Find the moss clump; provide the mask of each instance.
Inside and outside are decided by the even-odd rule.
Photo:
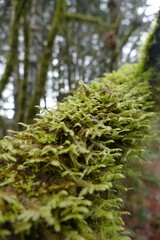
[[[89,85],[83,84],[73,96],[69,96],[64,102],[59,104],[57,110],[43,110],[33,125],[27,125],[23,132],[14,132],[13,137],[5,137],[0,144],[0,233],[1,239],[37,239],[89,240],[122,240],[129,239],[123,225],[121,208],[123,204],[123,196],[125,189],[122,179],[135,170],[133,166],[137,163],[142,150],[142,144],[144,136],[148,130],[148,120],[151,114],[147,112],[151,107],[148,84],[140,80],[139,73],[135,65],[124,67],[120,70],[96,80]]]

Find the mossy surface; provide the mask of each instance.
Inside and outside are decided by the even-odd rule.
[[[141,60],[139,67],[140,67],[142,72],[144,72],[146,77],[146,81],[148,81],[152,88],[152,95],[154,100],[156,104],[156,107],[159,112],[160,108],[160,10],[159,12],[156,21],[156,23],[148,36],[147,40],[142,49]]]
[[[126,190],[123,184],[124,178],[135,171],[134,165],[139,162],[143,147],[143,140],[147,133],[149,120],[152,114],[148,112],[151,107],[149,88],[148,84],[142,80],[136,65],[128,65],[119,70],[94,81],[89,85],[82,84],[80,88],[73,95],[66,98],[64,102],[59,104],[57,110],[43,110],[32,125],[26,125],[23,132],[14,132],[12,137],[5,137],[0,143],[0,239],[11,240],[23,239],[72,240],[122,240],[129,239],[123,225],[122,217],[123,195]]]

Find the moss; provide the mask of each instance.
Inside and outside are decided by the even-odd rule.
[[[25,130],[21,132],[14,132],[12,137],[5,137],[0,144],[0,235],[5,239],[29,239],[98,240],[108,239],[113,240],[122,240],[129,239],[123,225],[122,216],[123,196],[126,191],[122,181],[128,174],[135,171],[134,165],[139,164],[144,136],[148,131],[148,125],[151,114],[147,112],[151,107],[149,88],[148,84],[140,79],[136,65],[128,66],[94,81],[89,85],[82,84],[80,88],[71,96],[67,97],[65,101],[59,104],[57,110],[41,110],[41,114],[35,120],[34,124],[25,126]]]
[[[157,107],[159,110],[160,102],[160,69],[160,43],[160,13],[159,11],[156,22],[151,32],[148,36],[147,40],[142,50],[141,55],[141,61],[139,65],[140,68],[142,73],[145,73],[146,81],[148,81],[150,84],[152,88],[153,98],[155,101]]]

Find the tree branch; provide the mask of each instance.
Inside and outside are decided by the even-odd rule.
[[[68,13],[66,16],[67,21],[79,21],[83,22],[87,24],[95,24],[99,25],[103,29],[107,30],[107,26],[106,22],[101,19],[100,17],[91,16],[87,16],[82,14],[76,13]]]

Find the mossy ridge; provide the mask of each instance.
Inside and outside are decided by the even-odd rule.
[[[149,89],[148,83],[140,80],[136,65],[128,65],[118,71],[96,80],[89,85],[83,84],[73,95],[68,97],[63,103],[58,103],[58,110],[43,110],[33,125],[26,125],[26,129],[21,132],[14,132],[13,137],[6,137],[1,141],[0,148],[1,167],[0,172],[0,184],[1,188],[0,197],[0,235],[5,239],[33,239],[98,240],[111,239],[122,240],[129,239],[123,225],[121,207],[124,201],[121,197],[126,190],[121,181],[129,172],[134,172],[133,166],[141,154],[144,135],[148,130],[148,121],[152,114],[146,111],[151,108]]]

